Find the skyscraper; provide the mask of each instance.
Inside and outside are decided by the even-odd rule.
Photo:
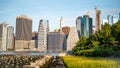
[[[21,16],[17,16],[16,21],[16,40],[27,40],[28,41],[32,39],[32,19],[27,17],[28,16],[22,15]]]
[[[67,40],[67,51],[71,51],[72,49],[72,47],[73,49],[79,39],[76,27],[71,27],[70,30]]]
[[[29,48],[30,44],[30,40],[32,39],[32,19],[27,17],[28,16],[22,15],[21,16],[17,16],[16,21],[16,34],[15,47],[16,50],[20,49],[24,49]]]
[[[101,11],[96,8],[98,7],[95,7],[96,16],[96,20],[95,27],[96,31],[99,31],[101,27],[100,18]]]
[[[84,36],[88,37],[90,33],[91,35],[92,31],[92,17],[91,19],[88,15],[84,15],[82,18],[81,16],[76,19],[76,25],[79,38],[82,36]]]
[[[65,35],[65,41],[66,39],[67,41],[68,37],[70,31],[70,27],[66,26],[64,26],[63,28],[62,26],[62,31]],[[67,48],[67,44],[66,42],[63,46],[63,50],[66,50]]]
[[[9,25],[5,22],[4,21],[1,25],[0,23],[0,50],[4,51],[8,50],[6,48],[6,44],[7,40],[6,42],[7,36],[7,25]]]
[[[81,37],[79,36],[83,35],[82,32],[83,34],[82,30],[83,28],[82,27],[84,26],[82,21],[82,17],[80,15],[76,20],[76,25],[79,38]]]
[[[49,32],[48,37],[48,51],[63,51],[63,47],[66,42],[65,38],[64,33],[60,32]]]
[[[14,27],[12,26],[8,26],[7,29],[7,42],[6,43],[7,49],[14,49]]]
[[[119,21],[120,19],[120,11],[119,13]]]
[[[113,23],[113,16],[111,16],[111,26]]]
[[[60,22],[60,32],[62,32],[62,28],[64,23],[63,17],[61,17]]]
[[[47,35],[49,31],[49,24],[48,20],[40,20],[39,24],[38,33],[38,50],[41,51],[46,51],[47,49]]]

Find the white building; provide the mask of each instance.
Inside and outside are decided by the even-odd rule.
[[[47,50],[47,35],[49,30],[49,26],[48,22],[49,24],[48,20],[40,20],[39,24],[38,33],[38,50],[42,52]]]
[[[7,50],[6,47],[7,49],[6,44],[7,40],[6,42],[7,36],[7,25],[9,25],[5,22],[1,24],[0,25],[0,50],[5,51]]]
[[[8,41],[6,43],[7,49],[13,49],[14,47],[14,27],[12,26],[8,26],[7,29],[7,37],[6,41]]]
[[[77,32],[77,28],[75,27],[71,27],[70,30],[67,40],[67,51],[71,51],[73,49],[71,48],[75,48],[73,47],[77,45],[76,44],[79,40],[78,33]]]
[[[14,27],[12,26],[8,26],[7,29],[7,41],[6,39],[7,43],[6,41],[7,50],[9,47],[9,49],[13,49],[14,47]]]

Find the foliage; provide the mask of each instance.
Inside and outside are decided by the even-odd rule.
[[[95,34],[90,34],[88,38],[87,38],[84,36],[82,36],[78,42],[77,42],[75,47],[73,48],[72,52],[76,55],[91,56],[91,55],[94,56],[102,56],[100,57],[108,56],[112,56],[117,54],[114,52],[119,51],[120,51],[120,21],[118,21],[115,25],[114,23],[111,27],[108,23],[105,23],[105,25],[102,25],[101,30],[96,32]]]

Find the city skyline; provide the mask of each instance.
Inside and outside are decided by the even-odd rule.
[[[74,0],[76,1],[68,0],[70,1],[66,0],[67,1],[61,0],[58,1],[54,0],[45,0],[47,1],[38,0],[32,1],[34,0],[26,0],[26,2],[25,2],[22,0],[19,1],[15,0],[10,1],[8,0],[1,0],[0,5],[0,23],[5,22],[6,22],[11,25],[15,27],[16,23],[16,17],[23,14],[23,15],[27,15],[27,16],[32,18],[33,22],[33,26],[32,31],[36,31],[38,30],[39,20],[42,19],[48,19],[50,24],[50,31],[54,31],[55,28],[59,28],[59,25],[61,16],[63,17],[64,21],[64,25],[67,26],[75,26],[75,21],[78,16],[82,16],[86,14],[87,14],[88,10],[90,13],[90,17],[93,18],[93,25],[95,25],[95,9],[94,11],[95,6],[98,6],[98,10],[99,8],[101,11],[101,20],[108,17],[106,16],[109,15],[117,15],[117,17],[120,11],[119,0],[104,0],[106,1],[99,0],[95,1],[95,0],[88,1],[88,0],[83,1],[81,0]]]

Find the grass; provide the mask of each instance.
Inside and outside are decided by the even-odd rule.
[[[64,56],[63,58],[64,62],[68,68],[120,68],[120,59],[114,58],[107,58],[93,57],[85,57],[71,56]]]

